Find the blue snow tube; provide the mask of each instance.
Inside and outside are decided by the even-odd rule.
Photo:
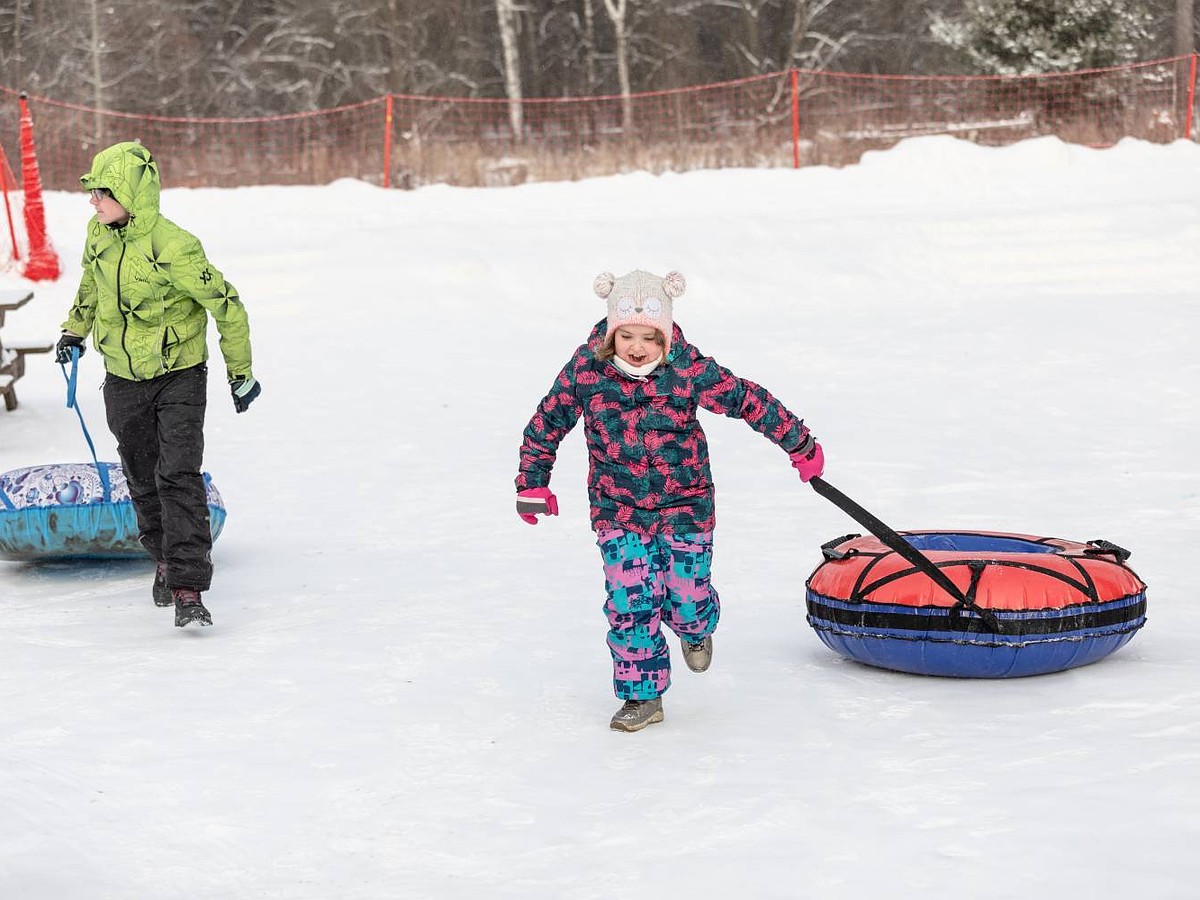
[[[138,539],[139,530],[123,470],[118,463],[100,462],[44,465],[17,469],[0,474],[0,560],[27,561],[78,558],[139,558],[149,556]],[[209,473],[203,473],[212,538],[217,539],[223,527],[227,511]]]

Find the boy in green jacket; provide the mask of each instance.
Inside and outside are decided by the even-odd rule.
[[[81,181],[90,194],[95,214],[88,224],[81,282],[57,345],[58,362],[70,362],[73,349],[82,355],[87,334],[105,362],[106,376],[103,389],[108,426],[118,441],[118,451],[138,520],[140,540],[158,564],[152,594],[157,606],[174,606],[176,626],[213,623],[199,595],[210,587],[212,572],[209,517],[201,469],[207,386],[207,321],[210,314],[216,323],[235,409],[243,413],[262,390],[252,373],[248,317],[236,290],[208,260],[198,239],[159,213],[160,182],[157,164],[148,150],[136,142],[122,142],[100,151]]]

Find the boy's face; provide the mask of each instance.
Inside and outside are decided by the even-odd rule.
[[[90,201],[94,209],[99,222],[104,225],[109,225],[114,223],[123,224],[129,217],[128,211],[105,189],[95,189],[90,192]]]
[[[664,348],[664,343],[658,330],[649,326],[637,325],[619,326],[614,333],[614,348],[617,356],[631,366],[639,367],[655,360],[661,360]]]

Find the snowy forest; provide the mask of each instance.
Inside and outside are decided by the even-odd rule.
[[[8,0],[0,9],[0,86],[95,109],[184,117],[273,115],[325,109],[387,94],[491,98],[580,97],[650,91],[742,78],[792,67],[878,74],[1027,74],[1031,71],[1095,67],[1193,52],[1197,21],[1195,0],[432,0]]]

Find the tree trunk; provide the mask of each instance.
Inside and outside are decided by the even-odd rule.
[[[387,0],[387,21],[385,31],[385,49],[389,66],[389,70],[386,82],[390,93],[408,93],[407,86],[400,81],[401,61],[399,57],[400,27],[400,16],[397,7],[397,0]]]
[[[593,0],[584,0],[584,13],[585,29],[584,40],[586,49],[585,66],[587,89],[588,94],[594,93],[596,89],[596,73],[595,69],[596,41]]]
[[[745,48],[743,52],[745,63],[749,64],[748,70],[739,64],[739,71],[745,71],[749,74],[759,74],[762,70],[762,55],[760,41],[760,25],[757,11],[747,0],[742,0],[741,9],[744,31]]]
[[[1175,0],[1174,53],[1181,56],[1191,54],[1195,51],[1194,24],[1194,0]]]
[[[795,0],[793,8],[793,14],[787,53],[783,63],[788,68],[796,67],[796,58],[807,30],[808,20],[808,0]]]
[[[22,4],[21,0],[16,0],[14,15],[14,29],[12,47],[13,52],[15,87],[19,90],[24,90],[23,77],[21,34]]]
[[[622,128],[625,138],[632,137],[633,121],[626,27],[627,0],[602,0],[614,27],[615,37],[619,88],[622,99]]]
[[[97,150],[105,145],[103,119],[99,112],[104,106],[104,91],[102,57],[104,42],[101,33],[99,0],[89,0],[90,24],[90,35],[88,51],[90,56],[92,88],[92,104],[94,111],[94,139]]]
[[[514,141],[519,141],[523,134],[523,111],[520,60],[516,30],[516,13],[512,5],[512,0],[495,0],[503,54],[505,90],[509,101],[509,118]]]

